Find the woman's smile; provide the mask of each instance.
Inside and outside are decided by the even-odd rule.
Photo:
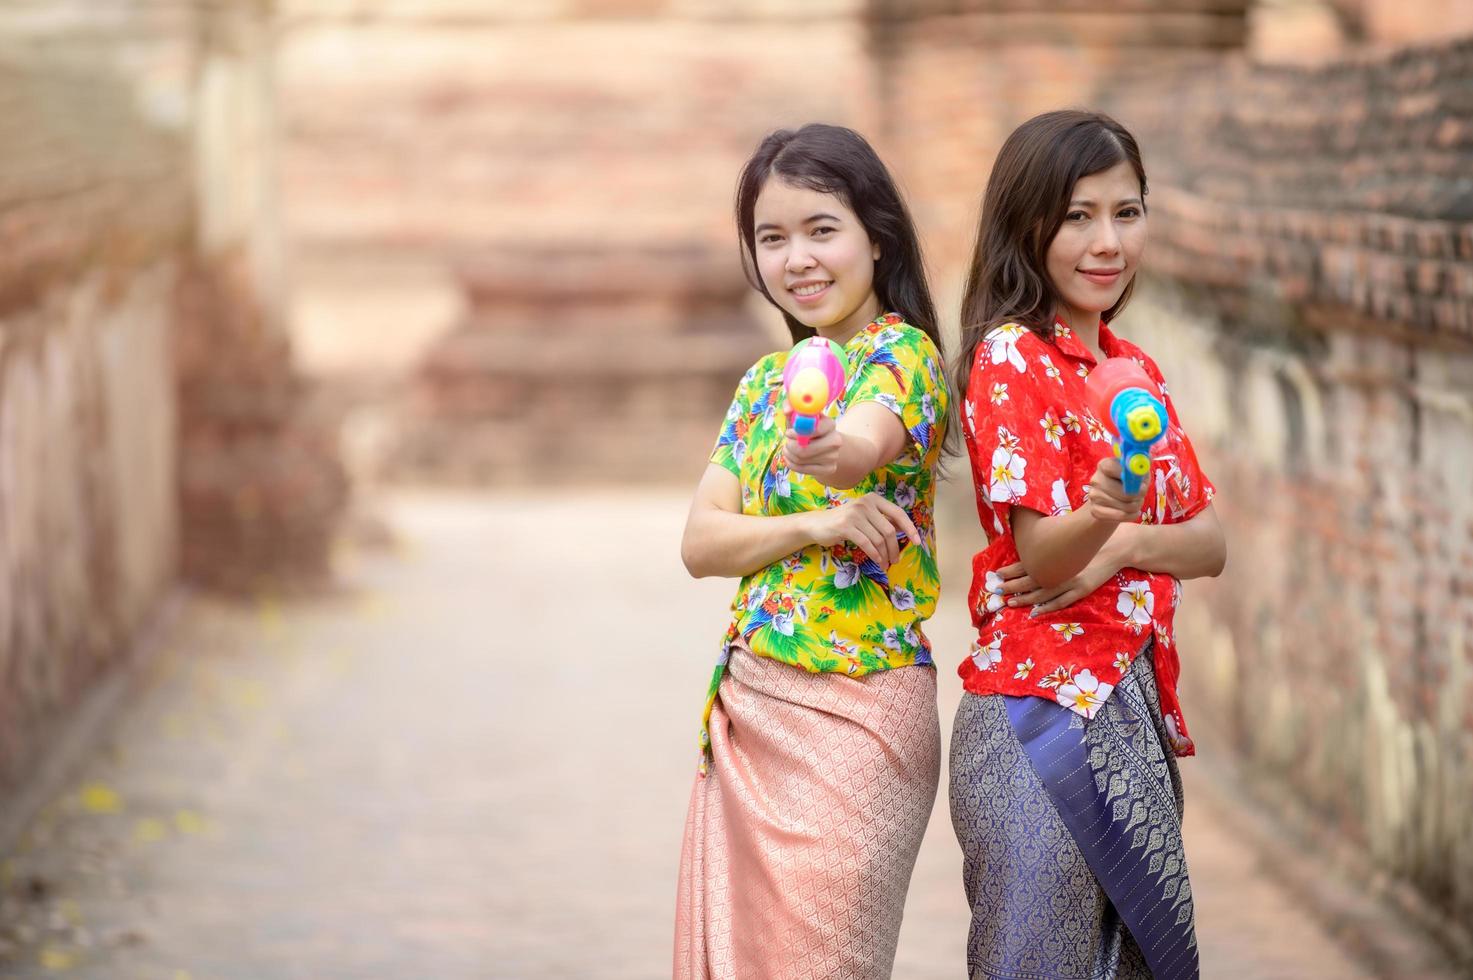
[[[833,280],[810,280],[802,281],[789,287],[789,292],[793,295],[797,302],[806,306],[815,305],[820,302],[828,292]]]
[[[1096,285],[1109,287],[1113,285],[1118,281],[1123,271],[1121,267],[1111,269],[1079,269],[1080,274],[1087,280]]]

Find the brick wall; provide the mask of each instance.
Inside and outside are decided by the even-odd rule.
[[[737,380],[756,357],[778,345],[743,283],[730,212],[737,170],[764,133],[818,119],[864,126],[872,102],[864,33],[852,2],[812,9],[812,30],[793,31],[790,11],[775,4],[605,3],[524,8],[449,2],[333,4],[300,0],[282,6],[280,71],[286,228],[295,264],[291,327],[312,371],[360,394],[346,396],[353,430],[376,432],[365,470],[409,478],[504,483],[544,478],[696,478]],[[659,440],[624,439],[626,433],[657,431]]]
[[[288,454],[302,401],[278,318],[280,269],[271,251],[268,88],[252,85],[269,50],[265,5],[119,0],[104,3],[19,0],[0,9],[0,126],[6,151],[0,159],[0,792],[20,782],[57,729],[102,674],[122,661],[131,641],[181,568],[199,582],[254,585],[279,566],[281,530],[268,516],[289,509],[295,515],[292,569],[324,567],[331,510],[301,486],[332,481],[331,446],[320,440],[294,458]],[[285,465],[293,469],[290,485],[275,477]],[[232,506],[213,507],[223,492]]]
[[[1233,556],[1222,580],[1189,586],[1181,639],[1189,701],[1257,777],[1266,799],[1317,828],[1323,841],[1345,841],[1372,866],[1414,886],[1430,926],[1467,951],[1473,910],[1473,821],[1466,802],[1473,771],[1473,334],[1473,207],[1465,176],[1473,170],[1473,40],[1439,46],[1359,54],[1317,68],[1252,66],[1238,61],[1183,76],[1123,81],[1104,100],[1139,134],[1152,182],[1150,268],[1155,279],[1121,321],[1162,362],[1217,485]]]
[[[0,163],[0,788],[26,769],[44,730],[124,648],[173,574],[178,527],[174,496],[175,406],[170,348],[170,310],[182,246],[189,234],[187,139],[176,99],[187,86],[185,25],[161,4],[114,10],[94,24],[81,3],[59,7],[20,3],[0,11],[0,118],[6,152]],[[122,57],[105,40],[104,31],[123,28],[136,32],[133,55],[150,66],[147,80],[127,75]]]
[[[286,276],[278,187],[275,35],[271,2],[199,7],[192,141],[196,235],[176,296],[176,363],[181,399],[179,471],[183,573],[192,580],[235,592],[267,591],[316,583],[328,576],[331,538],[349,496],[346,473],[338,458],[336,416],[297,368],[285,322]]]
[[[1473,105],[1466,93],[1473,76],[1473,38],[1437,48],[1416,48],[1383,55],[1365,54],[1320,68],[1258,67],[1236,60],[1174,75],[1124,78],[1102,95],[1143,140],[1152,182],[1153,265],[1175,277],[1237,290],[1254,283],[1285,303],[1328,304],[1372,321],[1404,326],[1433,340],[1473,340],[1473,192],[1466,179],[1473,156]]]

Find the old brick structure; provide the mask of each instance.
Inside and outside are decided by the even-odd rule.
[[[743,283],[729,209],[737,169],[760,137],[774,127],[820,119],[862,122],[873,107],[857,0],[836,0],[812,8],[823,28],[797,36],[787,9],[751,4],[678,8],[677,4],[470,5],[454,0],[359,4],[351,11],[317,0],[290,0],[281,14],[282,168],[286,226],[294,261],[293,329],[307,366],[369,396],[350,411],[349,431],[371,433],[378,452],[365,467],[407,477],[519,483],[548,472],[564,478],[692,478],[740,371],[773,346],[770,318]],[[660,432],[655,444],[609,439],[610,432]]]
[[[280,273],[270,212],[270,6],[263,4],[166,3],[137,0],[100,10],[92,3],[13,3],[0,12],[0,72],[6,152],[0,163],[0,622],[0,797],[6,796],[99,678],[115,667],[181,571],[195,581],[249,588],[325,570],[327,530],[346,490],[330,447],[302,417],[302,382],[294,382],[281,316]]]

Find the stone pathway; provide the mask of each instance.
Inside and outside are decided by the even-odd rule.
[[[0,975],[18,978],[65,976],[97,980],[329,980],[333,978],[650,980],[668,975],[676,863],[694,759],[694,729],[733,583],[689,580],[677,557],[686,500],[675,493],[624,491],[541,497],[400,493],[384,506],[404,542],[397,554],[343,555],[340,593],[308,601],[243,606],[192,598],[158,654],[140,672],[127,709],[66,791],[44,809],[0,868]],[[1273,882],[1219,813],[1190,797],[1187,832],[1206,976],[1250,980],[1367,977]],[[895,973],[900,980],[961,977],[966,919],[943,784],[914,880]],[[946,662],[966,648],[965,624],[954,581],[930,632]],[[944,734],[959,687],[949,668],[942,675]]]

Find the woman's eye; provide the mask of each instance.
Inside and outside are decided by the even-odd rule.
[[[760,244],[769,245],[777,243],[781,241],[781,236],[774,233],[770,233],[760,236],[758,240]]]
[[[1133,206],[1122,209],[1119,213],[1119,217],[1124,218],[1134,218],[1139,217],[1141,213],[1139,209]]]
[[[1080,210],[1075,210],[1067,213],[1065,220],[1073,222],[1088,220],[1088,215],[1084,212]]]
[[[836,229],[829,226],[820,226],[813,229],[812,234],[815,237],[821,237],[834,232]]]

